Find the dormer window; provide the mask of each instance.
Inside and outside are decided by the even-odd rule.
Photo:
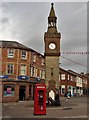
[[[26,51],[22,51],[21,56],[22,59],[26,59],[27,58],[27,54]]]
[[[8,49],[8,58],[14,58],[14,49]]]

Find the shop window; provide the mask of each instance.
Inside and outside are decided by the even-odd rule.
[[[14,49],[8,49],[8,58],[14,58]]]
[[[14,73],[14,65],[12,63],[8,63],[7,66],[7,74],[11,75],[12,74]]]
[[[8,97],[10,96],[14,96],[14,85],[4,85],[3,96]]]
[[[26,59],[27,58],[27,54],[26,51],[22,51],[21,54],[21,59]]]

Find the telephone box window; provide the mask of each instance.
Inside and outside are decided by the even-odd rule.
[[[38,103],[39,105],[43,105],[44,99],[44,91],[43,90],[39,90],[38,92],[39,94],[38,98],[39,96]]]
[[[14,96],[14,85],[4,85],[4,89],[3,96],[7,97]]]

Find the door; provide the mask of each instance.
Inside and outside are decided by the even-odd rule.
[[[26,87],[24,86],[20,86],[19,91],[19,99],[20,101],[24,101],[25,99],[25,95]]]

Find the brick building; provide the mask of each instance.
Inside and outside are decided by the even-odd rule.
[[[4,102],[17,101],[25,99],[23,100],[33,99],[34,95],[34,85],[39,82],[44,83],[44,56],[37,52],[17,42],[11,41],[0,41],[0,52],[1,58],[0,63],[2,67],[1,66],[0,73],[0,80],[2,80],[3,89],[2,94],[3,94],[2,101]]]
[[[72,96],[75,92],[76,88],[76,78],[75,74],[71,73],[68,71],[61,68],[60,69],[60,86],[61,84],[60,89],[60,94],[64,96],[68,91],[71,91]]]
[[[60,89],[60,95],[63,95],[64,96],[66,92],[70,91],[72,96],[74,96],[74,94],[81,95],[86,95],[88,91],[87,92],[88,88],[87,90],[88,86],[87,80],[88,82],[88,80],[84,73],[82,74],[77,73],[71,70],[65,70],[61,68],[60,69],[60,86],[61,84]]]

